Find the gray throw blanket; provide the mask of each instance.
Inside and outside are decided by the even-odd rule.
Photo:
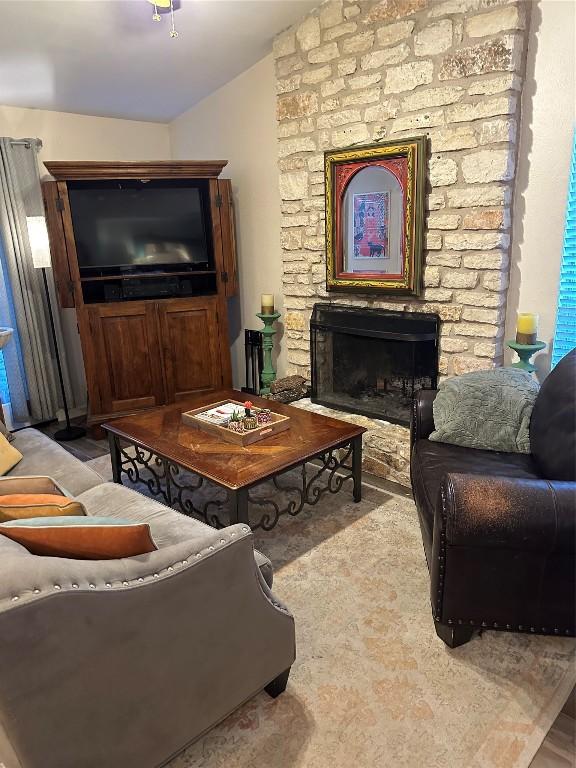
[[[429,436],[430,440],[479,449],[509,452],[530,453],[529,427],[533,406],[540,387],[532,375],[518,368],[498,368],[493,370],[469,373],[442,381],[433,404],[435,431]]]

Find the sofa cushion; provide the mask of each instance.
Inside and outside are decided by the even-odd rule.
[[[161,549],[186,540],[197,541],[199,545],[207,536],[212,534],[214,529],[195,519],[180,513],[134,490],[115,483],[103,483],[80,494],[77,498],[84,506],[88,515],[116,517],[135,522],[149,523],[152,536],[157,547]],[[255,550],[255,559],[268,586],[272,588],[273,570],[269,559]]]
[[[83,515],[81,516],[41,517],[16,520],[0,524],[0,534],[22,545],[32,554],[43,556],[87,560],[106,560],[133,557],[156,551],[156,546],[152,540],[149,526],[145,524],[135,524],[124,520]]]
[[[22,460],[22,453],[2,435],[0,433],[0,475],[5,475],[17,465]]]
[[[36,429],[31,428],[14,432],[14,439],[11,445],[18,449],[23,455],[22,460],[7,474],[11,477],[15,476],[40,475],[51,477],[73,496],[104,482],[101,476],[54,441]]]
[[[543,383],[534,407],[530,427],[530,435],[532,451],[535,461],[542,476],[548,480],[576,481],[576,348],[563,358],[550,373]]]
[[[427,560],[430,561],[434,522],[434,511],[437,506],[441,481],[446,473],[466,473],[505,477],[532,479],[538,478],[537,469],[530,455],[473,449],[423,439],[416,442],[413,449],[411,467],[413,493],[420,512],[420,522]]]

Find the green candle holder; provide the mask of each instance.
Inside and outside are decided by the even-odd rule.
[[[272,325],[281,317],[280,313],[275,312],[270,314],[257,313],[257,317],[261,319],[265,327],[261,332],[263,336],[262,346],[263,348],[263,368],[261,372],[261,385],[260,394],[270,394],[270,385],[276,378],[276,373],[272,361],[273,337],[276,333],[276,329]]]
[[[507,346],[516,352],[520,360],[512,365],[511,367],[515,367],[526,371],[532,373],[536,371],[536,367],[530,361],[531,357],[537,352],[545,348],[546,347],[546,343],[538,341],[533,344],[520,344],[512,340],[506,342]]]

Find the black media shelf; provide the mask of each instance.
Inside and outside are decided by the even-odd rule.
[[[80,281],[85,304],[131,301],[150,299],[175,298],[212,295],[217,293],[217,279],[215,271],[203,271],[193,272],[183,272],[149,273],[109,276],[82,277]]]

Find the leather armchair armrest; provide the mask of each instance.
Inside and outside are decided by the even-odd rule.
[[[433,403],[437,394],[437,390],[428,390],[424,389],[417,392],[413,399],[412,406],[410,430],[410,443],[411,449],[417,440],[428,438],[431,433],[434,429],[433,410]]]
[[[522,480],[518,478],[449,473],[442,480],[435,511],[431,564],[431,602],[435,621],[444,625],[504,629],[568,635],[576,634],[575,552],[576,516],[576,484],[572,482],[552,482],[540,479]]]
[[[492,477],[480,475],[448,473],[441,484],[439,505],[436,515],[441,517],[442,528],[448,544],[454,546],[501,548],[540,552],[574,552],[576,540],[576,483],[538,479],[531,480],[503,477]]]

